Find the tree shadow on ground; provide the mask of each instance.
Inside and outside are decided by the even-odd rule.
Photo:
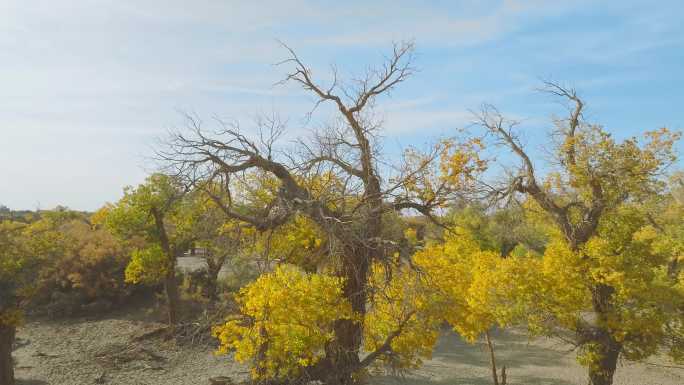
[[[484,343],[467,344],[460,336],[449,330],[444,330],[441,335],[433,352],[432,359],[428,360],[421,369],[415,372],[408,372],[405,376],[391,375],[378,375],[373,377],[372,383],[386,385],[489,385],[493,383],[490,372],[489,354]],[[541,346],[537,343],[532,343],[524,333],[505,331],[497,331],[493,333],[498,368],[506,365],[509,385],[575,385],[575,383],[561,379],[548,377],[543,374],[527,374],[524,367],[534,366],[542,368],[552,376],[554,369],[567,365],[568,355],[573,356],[559,345],[557,348]]]
[[[428,378],[405,378],[394,376],[382,376],[374,377],[372,383],[382,385],[493,385],[492,377],[478,377],[460,376],[456,375],[447,379],[437,380],[431,380]],[[574,383],[563,380],[554,378],[544,378],[525,376],[519,376],[508,381],[508,385],[577,385]]]
[[[112,304],[112,308],[96,312],[78,312],[68,315],[62,314],[48,315],[44,308],[35,309],[27,315],[28,323],[36,322],[45,325],[58,327],[67,326],[75,326],[80,324],[111,320],[119,320],[150,323],[166,323],[166,311],[164,306],[160,304],[158,300],[152,296],[139,296],[134,296],[119,304]]]
[[[530,365],[545,367],[563,366],[568,357],[573,354],[561,348],[552,348],[532,344],[528,338],[522,333],[496,332],[492,335],[497,362],[508,367],[512,368]],[[443,331],[433,352],[433,361],[471,365],[482,367],[490,367],[488,351],[484,342],[480,341],[473,344],[469,344],[456,334],[450,331]]]
[[[46,382],[41,380],[23,379],[16,379],[15,383],[17,384],[15,385],[50,385]]]

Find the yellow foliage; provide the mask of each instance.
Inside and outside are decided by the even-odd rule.
[[[684,304],[684,297],[667,277],[665,266],[669,255],[657,251],[663,246],[658,244],[663,236],[647,223],[644,213],[634,206],[624,205],[602,218],[596,235],[574,252],[569,248],[565,239],[558,233],[553,234],[543,256],[535,269],[530,269],[528,278],[520,276],[516,279],[524,285],[524,292],[538,294],[519,300],[526,303],[528,324],[532,330],[541,333],[549,333],[559,328],[577,332],[590,325],[604,329],[622,346],[622,355],[628,359],[642,359],[656,352],[659,346],[665,344],[668,328],[674,328],[682,321],[677,321],[676,309]],[[606,287],[611,289],[610,303],[605,312],[599,316],[592,305],[592,290],[598,287]],[[590,367],[595,366],[600,357],[598,346],[590,342],[582,344],[578,357],[579,362]]]
[[[514,258],[502,259],[497,253],[481,250],[477,243],[466,234],[449,234],[444,243],[430,245],[413,256],[414,263],[424,275],[426,281],[440,298],[434,301],[441,312],[441,318],[445,320],[463,337],[469,342],[473,342],[483,333],[496,324],[505,325],[513,321],[517,307],[513,307],[509,299],[510,284],[514,282],[508,275],[517,272]]]
[[[333,339],[333,324],[336,319],[353,319],[351,306],[342,296],[342,279],[320,274],[306,273],[292,265],[280,265],[271,273],[264,274],[255,281],[242,289],[236,299],[245,318],[240,320],[230,319],[224,324],[214,328],[213,333],[219,339],[220,345],[217,353],[224,354],[235,349],[235,359],[239,362],[252,364],[252,378],[257,379],[273,378],[284,379],[296,376],[301,373],[302,368],[314,365],[324,354],[325,344]]]
[[[325,246],[324,238],[324,234],[316,224],[306,216],[297,213],[289,222],[272,231],[261,234],[256,245],[256,251],[260,254],[268,253],[270,259],[279,258],[284,262],[296,265],[303,268],[308,271],[316,271],[317,266],[321,263],[323,257],[326,255],[321,248]]]
[[[23,311],[16,309],[8,309],[0,312],[0,326],[7,326],[14,327],[21,326],[23,319]]]
[[[139,283],[152,284],[159,283],[166,273],[168,263],[167,259],[159,245],[151,245],[146,248],[134,250],[131,255],[131,259],[125,270],[125,282],[137,284]]]
[[[451,140],[447,140],[443,141],[440,156],[440,169],[441,173],[440,178],[455,187],[461,189],[471,186],[474,182],[474,177],[485,171],[489,163],[480,157],[479,153],[484,149],[484,145],[480,139],[476,138],[462,143],[457,143]]]
[[[389,273],[387,267],[376,263],[371,270],[370,285],[371,297],[369,301],[371,305],[364,321],[364,346],[367,351],[376,351],[387,341],[388,337],[393,337],[390,344],[393,354],[380,356],[380,362],[398,368],[418,367],[424,358],[430,358],[439,333],[441,320],[439,312],[441,297],[435,294],[416,270],[406,265],[395,268]]]

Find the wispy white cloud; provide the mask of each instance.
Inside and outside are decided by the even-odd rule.
[[[469,123],[472,117],[467,110],[485,101],[506,102],[513,104],[536,83],[535,74],[520,64],[533,57],[553,69],[570,61],[608,62],[627,59],[650,49],[661,49],[663,44],[682,46],[677,34],[671,34],[672,19],[662,12],[638,10],[631,13],[633,27],[643,31],[642,35],[617,31],[636,40],[633,44],[612,45],[616,33],[609,28],[587,27],[574,42],[566,31],[550,28],[537,35],[517,35],[530,25],[586,9],[589,0],[564,1],[522,0],[463,0],[435,3],[384,0],[369,2],[324,2],[304,0],[258,2],[155,0],[141,1],[125,0],[0,1],[0,142],[0,173],[11,176],[12,185],[0,184],[0,203],[29,208],[39,199],[46,206],[62,203],[91,210],[106,200],[116,199],[122,186],[139,182],[144,175],[140,167],[150,141],[168,128],[183,124],[177,110],[195,111],[204,116],[216,115],[245,121],[245,128],[256,111],[273,110],[290,119],[291,135],[301,135],[307,128],[301,118],[311,107],[311,98],[293,86],[273,87],[287,68],[272,65],[287,54],[275,39],[280,39],[295,47],[312,66],[316,76],[326,77],[330,61],[339,61],[343,75],[374,61],[392,40],[415,39],[419,47],[417,64],[439,74],[420,73],[389,99],[380,100],[377,113],[384,118],[388,137],[436,133]],[[488,57],[478,62],[455,56],[493,42],[516,44],[524,49],[520,57]],[[329,111],[322,107],[313,125],[330,117]],[[466,63],[457,72],[445,74],[462,60]],[[506,79],[501,84],[489,82],[494,77]],[[482,68],[494,61],[501,65]],[[459,83],[450,77],[466,79]]]

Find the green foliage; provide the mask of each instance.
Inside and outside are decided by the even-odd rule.
[[[546,229],[528,218],[528,214],[523,207],[513,206],[498,209],[493,211],[476,204],[471,204],[461,208],[453,208],[449,214],[447,219],[457,231],[477,242],[481,249],[500,253],[501,256],[505,257],[514,252],[525,255],[527,251],[542,254],[547,241]]]
[[[59,303],[58,298],[72,298],[70,305],[79,306],[102,299],[112,302],[118,302],[130,294],[130,288],[124,281],[123,273],[128,260],[127,251],[119,241],[101,227],[91,224],[87,215],[62,208],[50,211],[42,211],[37,220],[29,223],[2,222],[3,261],[0,267],[3,285],[8,293],[2,296],[15,304],[20,303],[41,309],[62,308],[66,305]],[[66,314],[75,309],[59,309]]]
[[[131,254],[131,261],[126,270],[126,282],[152,284],[156,283],[175,266],[175,256],[189,247],[193,236],[192,232],[197,213],[185,197],[183,188],[171,177],[160,174],[154,174],[136,188],[128,187],[124,189],[124,196],[114,205],[108,206],[98,215],[98,219],[104,223],[107,229],[134,249]],[[166,237],[170,251],[164,253],[162,241]],[[145,240],[142,245],[139,239]],[[138,244],[130,245],[131,241]]]
[[[28,253],[24,241],[24,237],[27,225],[20,223],[3,220],[0,224],[0,325],[16,326],[21,320],[21,313],[19,307],[21,299],[29,295],[32,287],[32,279],[36,273],[39,262],[34,256]]]

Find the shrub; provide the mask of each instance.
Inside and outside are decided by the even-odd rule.
[[[82,219],[75,219],[60,223],[52,223],[35,236],[51,243],[52,252],[50,258],[43,258],[44,263],[37,280],[37,294],[33,301],[34,305],[47,305],[47,310],[54,314],[73,315],[88,308],[80,308],[84,305],[96,302],[102,304],[120,302],[132,293],[132,287],[124,281],[124,272],[129,259],[129,252],[120,242],[104,229],[93,226]],[[90,306],[99,309],[106,306]],[[43,241],[37,240],[33,243],[40,243]],[[40,254],[40,250],[33,249]]]

